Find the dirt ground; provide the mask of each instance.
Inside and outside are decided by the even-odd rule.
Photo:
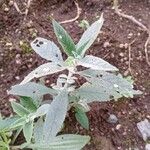
[[[101,14],[103,11],[105,20],[104,25],[98,39],[93,45],[88,52],[89,53],[102,58],[106,60],[120,69],[120,71],[124,76],[131,75],[135,82],[135,88],[144,92],[141,96],[130,99],[122,99],[116,102],[114,101],[103,103],[95,103],[91,104],[91,110],[88,114],[90,121],[90,130],[88,131],[81,128],[76,122],[72,112],[67,119],[65,125],[66,127],[64,132],[69,133],[89,134],[92,138],[91,142],[85,147],[85,150],[144,150],[145,143],[142,138],[136,126],[136,123],[146,118],[150,120],[150,68],[146,62],[144,50],[144,45],[148,35],[132,22],[117,15],[112,8],[112,0],[79,0],[78,2],[81,9],[82,9],[80,17],[74,22],[63,24],[63,25],[77,43],[84,30],[79,25],[80,21],[84,19],[88,21],[90,24],[96,20]],[[63,0],[59,1],[39,0],[41,1],[34,0],[30,8],[25,22],[24,19],[24,15],[19,14],[12,5],[7,3],[0,11],[0,111],[5,116],[9,116],[11,112],[9,101],[10,97],[7,93],[7,91],[11,86],[20,82],[25,75],[45,61],[35,54],[31,49],[29,43],[37,36],[44,37],[51,40],[56,41],[50,19],[52,15],[57,21],[62,21],[74,18],[76,14],[76,8],[73,0]],[[131,15],[148,27],[150,26],[150,1],[146,0],[122,0],[119,6],[124,13]],[[107,122],[109,114],[115,114],[118,118],[118,122],[115,124],[111,124]],[[23,0],[16,0],[21,10],[24,11]],[[55,75],[51,76],[49,84],[55,81]],[[132,43],[130,52],[126,45]],[[131,67],[131,71],[129,71],[129,63]],[[148,49],[150,53],[150,45]]]

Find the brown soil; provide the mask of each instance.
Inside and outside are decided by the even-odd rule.
[[[147,38],[147,34],[132,22],[117,16],[112,8],[112,0],[83,0],[79,2],[79,6],[83,9],[78,21],[68,23],[63,25],[71,35],[75,41],[78,41],[83,31],[78,25],[81,20],[85,19],[91,23],[96,20],[97,15],[98,17],[103,11],[104,13],[105,22],[100,35],[100,40],[98,39],[90,49],[88,53],[103,58],[119,68],[121,73],[125,76],[130,75],[132,76],[135,82],[135,87],[143,91],[143,95],[136,97],[133,99],[122,99],[117,102],[97,103],[91,104],[91,110],[88,114],[90,121],[90,131],[87,131],[81,128],[76,122],[73,115],[70,115],[67,119],[65,132],[72,133],[89,134],[92,138],[91,143],[84,150],[125,150],[137,148],[143,150],[145,144],[135,124],[145,118],[150,118],[150,105],[149,101],[150,97],[150,68],[146,62],[144,50],[144,44]],[[34,38],[35,34],[36,35],[55,41],[56,39],[51,25],[50,16],[53,16],[56,20],[61,21],[67,20],[76,16],[76,8],[72,0],[53,1],[43,0],[38,1],[34,0],[32,4],[26,21],[23,23],[24,16],[20,14],[11,6],[5,5],[10,8],[8,12],[4,11],[4,8],[0,10],[0,95],[0,107],[1,113],[5,116],[9,116],[11,112],[9,101],[10,96],[8,96],[6,91],[13,85],[19,83],[23,78],[26,75],[32,70],[44,62],[44,60],[39,57],[33,52],[31,52],[29,44]],[[125,0],[120,3],[120,8],[126,13],[132,15],[148,27],[150,23],[150,1],[146,0]],[[133,40],[134,42],[131,47],[131,74],[128,70],[129,58],[129,49],[121,46],[121,44],[131,43]],[[108,114],[115,114],[119,120],[116,124],[111,124],[107,122]],[[19,8],[24,9],[23,0],[18,0]],[[50,84],[55,78],[54,74],[51,79]],[[20,46],[20,41],[23,41],[24,45]]]

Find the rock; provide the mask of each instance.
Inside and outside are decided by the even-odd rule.
[[[146,150],[150,150],[150,144],[146,144],[145,149]]]
[[[4,10],[5,12],[9,12],[7,11],[11,10],[7,7],[5,7]]]
[[[124,53],[122,52],[118,54],[120,55],[118,56],[124,57]]]
[[[146,120],[145,118],[145,120],[138,123],[137,122],[137,127],[141,133],[144,141],[146,141],[150,136],[150,123],[147,118]]]
[[[9,6],[13,6],[14,3],[13,0],[10,0],[8,4]]]
[[[104,41],[103,47],[106,48],[111,46],[109,42],[107,40],[105,43]]]
[[[111,113],[107,121],[109,123],[114,124],[118,122],[118,117],[117,119],[116,115],[112,114]]]
[[[119,130],[121,128],[121,124],[119,124],[116,126],[116,130]]]

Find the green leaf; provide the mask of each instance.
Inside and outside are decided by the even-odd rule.
[[[19,84],[25,84],[35,78],[39,78],[44,76],[56,73],[61,71],[65,69],[65,68],[61,66],[51,62],[50,63],[46,63],[41,65],[34,70],[26,76],[22,82]]]
[[[104,21],[103,16],[102,14],[100,18],[100,19],[93,23],[83,34],[80,40],[76,46],[77,50],[77,53],[82,56],[84,56],[84,55],[86,51],[93,43],[97,37],[99,33]],[[82,50],[81,52],[81,47],[83,47]],[[82,45],[87,45],[85,46]]]
[[[124,96],[127,97],[133,97],[133,95],[139,93],[139,91],[134,90],[133,87],[132,83],[131,83],[125,79],[120,75],[115,75],[115,74],[102,71],[94,71],[90,69],[87,70],[79,72],[80,75],[86,78],[88,82],[87,82],[80,87],[80,88],[75,91],[75,95],[83,99],[87,100],[88,103],[95,101],[106,101],[114,99],[116,100]]]
[[[31,112],[35,112],[37,109],[37,107],[33,99],[29,97],[21,96],[20,98],[20,102],[22,106],[24,106],[27,110]]]
[[[78,61],[78,65],[84,66],[85,67],[90,68],[94,70],[110,71],[118,71],[118,69],[114,66],[110,64],[104,60],[100,58],[90,55],[85,56],[83,59],[79,59]]]
[[[20,104],[13,101],[12,100],[11,105],[12,107],[14,112],[18,114],[19,116],[24,117],[22,116],[27,116],[30,112],[25,108],[21,105]]]
[[[0,132],[2,132],[7,129],[10,125],[18,119],[18,117],[11,117],[1,120],[0,121]]]
[[[10,126],[6,126],[6,127],[2,129],[5,131],[10,131],[15,130],[22,126],[26,123],[27,118],[25,117],[20,117],[22,118],[15,116],[16,120],[14,120],[8,125]]]
[[[28,148],[39,149],[57,150],[80,150],[89,142],[90,138],[89,136],[74,135],[72,134],[67,134],[65,135],[61,135],[56,137],[50,142],[44,144],[40,143],[31,144],[27,146]]]
[[[69,35],[61,25],[54,20],[52,21],[53,25],[54,31],[57,37],[58,41],[64,50],[67,55],[70,56],[74,56],[73,52],[77,51],[76,50],[76,49],[75,45],[73,41]]]
[[[60,130],[65,119],[67,111],[68,103],[68,92],[64,90],[65,91],[62,91],[59,95],[55,97],[50,106],[46,116],[45,121],[43,128],[43,131],[44,141],[51,141],[57,134]]]
[[[43,127],[44,123],[43,118],[39,118],[35,124],[34,127],[34,131],[33,132],[35,143],[40,143],[44,140],[43,137],[43,133],[42,135],[43,131]]]
[[[41,101],[43,95],[47,94],[56,95],[57,93],[57,91],[53,89],[47,87],[40,84],[34,83],[35,82],[30,82],[22,85],[18,85],[12,86],[10,91],[7,93],[11,94],[21,96],[31,97],[33,99],[36,106],[39,106],[39,102],[37,101]]]
[[[87,116],[85,112],[78,108],[76,108],[76,111],[75,116],[77,120],[81,125],[82,127],[88,130],[89,130],[89,121]]]
[[[40,106],[34,114],[35,118],[40,117],[46,114],[47,114],[48,110],[49,112],[50,104],[44,104]]]
[[[26,123],[23,128],[23,133],[25,138],[28,144],[29,143],[30,143],[33,133],[33,121],[29,121],[31,122]]]
[[[31,46],[35,52],[41,56],[41,57],[50,61],[54,61],[55,63],[59,63],[63,61],[62,55],[58,47],[52,42],[46,39],[39,37],[37,37],[32,43],[31,41]]]

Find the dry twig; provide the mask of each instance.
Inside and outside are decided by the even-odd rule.
[[[146,41],[144,46],[145,50],[145,55],[147,64],[150,66],[150,63],[148,55],[148,45],[150,42],[150,29],[148,28],[143,24],[134,18],[133,16],[127,15],[121,12],[120,11],[118,7],[118,0],[114,0],[114,7],[116,14],[117,14],[122,17],[127,19],[138,25],[140,27],[146,32],[147,32],[148,36],[148,39]]]
[[[79,6],[78,2],[74,1],[75,4],[77,9],[77,14],[75,18],[67,20],[60,22],[61,24],[68,23],[76,21],[79,17],[81,13],[81,8]]]

